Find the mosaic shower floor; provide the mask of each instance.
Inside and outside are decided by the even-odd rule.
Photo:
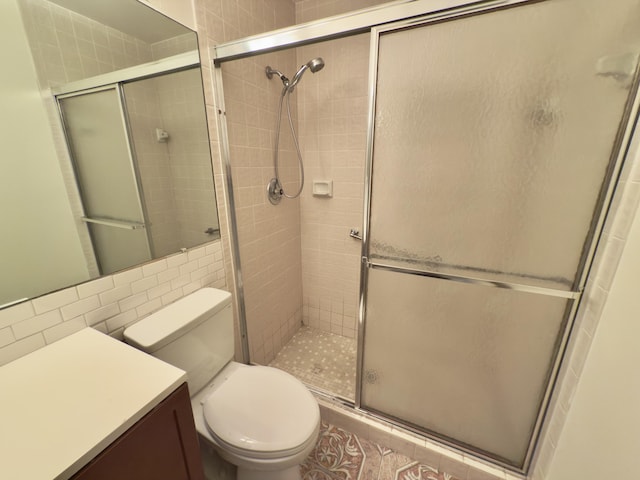
[[[302,480],[457,480],[455,477],[396,453],[389,449],[360,438],[354,434],[329,424],[322,422],[319,439],[316,446],[301,467]]]
[[[356,340],[344,337],[303,326],[281,350],[270,364],[293,375],[303,382],[347,399],[353,400],[355,396]]]

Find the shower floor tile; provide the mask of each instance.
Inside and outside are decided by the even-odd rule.
[[[303,382],[347,399],[353,400],[355,396],[356,340],[303,326],[285,346],[280,351],[270,365],[290,373]]]
[[[319,438],[315,448],[300,467],[303,480],[353,480],[357,479],[368,480],[457,480],[455,477],[395,452],[385,447],[375,444],[347,431],[322,421]]]

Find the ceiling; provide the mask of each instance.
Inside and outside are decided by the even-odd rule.
[[[51,2],[127,34],[131,35],[147,43],[153,43],[187,33],[192,32],[188,28],[174,21],[136,0],[49,0]]]

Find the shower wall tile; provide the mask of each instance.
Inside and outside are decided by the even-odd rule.
[[[389,0],[299,0],[295,0],[296,12],[296,17],[297,23],[302,23],[311,21],[326,17],[340,14],[355,10],[366,8],[389,2]]]
[[[277,207],[270,204],[266,195],[266,185],[275,174],[273,164],[273,143],[278,105],[282,85],[277,78],[269,80],[263,71],[267,64],[286,72],[295,69],[295,52],[280,52],[272,54],[226,63],[222,67],[225,90],[226,117],[230,144],[230,160],[233,178],[235,208],[244,291],[245,305],[251,361],[268,364],[300,326],[302,318],[302,296],[299,200],[284,199]],[[281,178],[286,192],[293,192],[297,186],[297,160],[287,126],[283,120],[279,149]],[[223,3],[222,8],[233,9],[233,5]],[[295,118],[296,108],[292,104],[292,112]]]
[[[321,56],[325,61],[325,67],[314,75],[306,74],[303,82],[297,90],[300,121],[300,140],[305,166],[307,188],[303,191],[301,205],[303,288],[306,313],[302,318],[305,324],[318,329],[352,338],[357,334],[355,320],[358,302],[361,243],[348,235],[351,228],[362,230],[367,117],[368,35],[362,35],[297,48],[297,64],[304,64],[311,58]],[[333,198],[313,197],[312,192],[312,180],[333,180]]]
[[[547,417],[532,465],[531,480],[544,480],[551,462],[577,387],[602,312],[607,301],[608,294],[619,263],[620,257],[634,217],[637,213],[640,199],[640,136],[632,141],[632,147],[626,163],[623,168],[610,211],[607,217],[602,236],[576,318],[572,336],[568,345],[564,363],[559,375],[558,386],[553,395]]]
[[[136,65],[152,60],[151,46],[131,36],[45,0],[27,0],[20,5],[24,13],[25,25],[41,87],[46,88]]]
[[[151,313],[199,288],[209,286],[227,290],[224,270],[222,245],[219,240],[188,251],[113,275],[94,280],[80,285],[34,299],[0,311],[0,366],[88,326],[99,330],[121,340],[124,328],[138,321]],[[163,275],[168,269],[169,262],[187,268],[175,278],[169,279]],[[175,279],[180,279],[180,287],[171,286]]]

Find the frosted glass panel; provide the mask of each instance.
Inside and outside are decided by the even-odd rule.
[[[67,137],[73,157],[76,177],[82,198],[85,216],[94,219],[109,219],[137,223],[145,223],[135,172],[129,149],[128,138],[118,95],[115,89],[101,91],[60,99],[60,104],[64,117]],[[91,224],[89,228],[101,274],[108,274],[152,259],[146,229],[131,230],[110,226]]]
[[[638,0],[607,1],[601,0],[550,0],[432,25],[380,34],[370,235],[372,259],[459,274],[569,290],[573,285],[629,94],[640,51],[640,8]]]
[[[121,113],[119,100],[115,90],[106,90],[98,92],[62,99],[60,103],[64,115],[68,138],[72,148],[78,181],[82,194],[86,216],[106,217],[121,220],[143,222],[136,180],[129,152],[124,122]]]
[[[93,245],[100,266],[100,270],[103,275],[110,274],[151,260],[147,235],[145,229],[126,229],[103,225],[95,224],[89,224]]]
[[[542,397],[567,302],[563,299],[383,271],[369,270],[367,297],[362,402],[365,406],[404,420],[446,437],[502,458],[515,466],[522,463]]]

